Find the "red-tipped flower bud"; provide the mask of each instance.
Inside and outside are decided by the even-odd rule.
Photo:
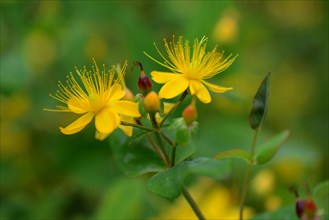
[[[134,64],[135,65],[139,65],[140,67],[141,72],[140,76],[138,80],[138,87],[143,95],[146,96],[151,90],[152,92],[152,83],[148,77],[145,73],[142,65],[139,61],[135,61]]]
[[[316,214],[317,210],[316,206],[314,202],[311,198],[309,198],[304,201],[304,213],[307,217],[309,219],[313,219]]]
[[[184,109],[182,113],[183,118],[187,126],[193,125],[192,124],[197,118],[197,110],[194,103],[191,104]]]
[[[143,70],[141,71],[141,75],[138,80],[138,86],[143,95],[146,96],[151,90],[152,92],[152,84],[148,77],[145,74]]]
[[[145,97],[143,101],[144,108],[146,112],[154,114],[155,113],[160,111],[161,105],[160,98],[159,100],[158,94],[153,91],[150,91]]]

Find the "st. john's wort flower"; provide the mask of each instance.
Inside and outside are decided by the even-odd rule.
[[[75,69],[79,79],[79,82],[71,72],[67,79],[66,84],[59,82],[58,86],[59,88],[55,94],[49,96],[63,103],[65,105],[59,106],[58,105],[56,110],[50,109],[44,109],[49,111],[64,112],[70,112],[81,115],[79,118],[69,125],[65,127],[60,127],[60,131],[64,134],[68,135],[76,133],[80,131],[95,118],[96,138],[102,140],[105,138],[117,128],[120,127],[126,134],[131,135],[132,131],[132,127],[122,126],[120,121],[124,121],[127,118],[139,117],[140,115],[137,104],[131,101],[123,100],[126,90],[124,80],[124,76],[127,63],[123,65],[122,69],[113,67],[110,71],[107,72],[104,65],[102,70],[99,69],[94,61],[95,66],[92,69],[92,71],[88,71],[86,67],[82,70]]]
[[[183,41],[183,37],[181,35],[176,43],[174,36],[172,42],[167,43],[166,39],[164,39],[164,46],[168,55],[168,58],[165,57],[155,44],[155,46],[158,52],[164,61],[161,62],[144,52],[149,58],[170,70],[170,72],[153,71],[151,74],[153,80],[160,84],[164,84],[159,92],[159,97],[168,99],[173,98],[184,92],[185,90],[189,89],[190,93],[195,96],[204,103],[208,103],[211,102],[211,97],[207,88],[207,87],[212,91],[218,93],[222,93],[232,89],[231,87],[227,88],[212,84],[206,81],[219,73],[227,69],[234,61],[237,56],[232,57],[232,54],[225,58],[223,58],[224,52],[218,52],[216,47],[209,52],[206,52],[207,37],[203,37],[201,40],[195,39],[192,50],[191,52],[189,41]]]

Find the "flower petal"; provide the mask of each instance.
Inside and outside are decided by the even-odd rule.
[[[93,113],[87,112],[89,113],[85,114],[66,127],[64,128],[60,127],[60,131],[64,134],[68,135],[76,133],[80,131],[93,119],[94,115]]]
[[[163,86],[159,92],[159,98],[164,98],[168,99],[176,97],[188,88],[189,82],[185,77],[181,76],[177,77],[176,78],[169,81]]]
[[[119,127],[127,136],[131,137],[133,133],[133,128],[132,126],[128,126],[120,125]],[[128,122],[134,124],[132,123],[136,123],[133,117],[130,117],[122,115],[120,116],[121,120],[121,121]]]
[[[128,126],[120,125],[119,127],[124,133],[126,135],[130,137],[132,136],[133,132],[133,127],[132,126]]]
[[[108,137],[108,135],[111,133],[102,133],[96,130],[95,137],[97,139],[101,141]]]
[[[117,84],[112,85],[110,89],[109,96],[110,96],[110,100],[118,100],[124,97],[125,93],[125,91],[120,84],[116,83]]]
[[[87,112],[88,110],[88,102],[87,102],[83,99],[74,98],[70,98],[67,103],[69,110],[73,112],[74,113],[79,114],[83,114]]]
[[[95,121],[95,125],[97,130],[101,133],[110,133],[120,125],[120,118],[118,114],[114,111],[107,107],[102,110],[97,114],[96,113]]]
[[[114,101],[110,102],[110,105],[112,109],[113,109],[121,115],[131,116],[132,117],[139,117],[141,116],[138,109],[138,104],[130,101],[122,100],[116,100],[118,101]]]
[[[191,80],[190,82],[190,86],[189,86],[191,94],[194,95],[196,95],[199,100],[204,103],[210,103],[211,101],[211,97],[208,90],[207,89],[200,81],[195,80]]]
[[[179,74],[167,72],[152,71],[151,73],[152,79],[156,82],[160,84],[163,84],[174,79],[176,79],[176,78],[181,76],[181,74]]]
[[[223,93],[229,90],[231,90],[234,88],[230,87],[224,87],[218,86],[214,84],[209,83],[203,80],[202,82],[212,91],[218,93]]]
[[[163,113],[166,114],[174,107],[175,103],[170,103],[164,102],[163,105],[164,103],[164,108]]]

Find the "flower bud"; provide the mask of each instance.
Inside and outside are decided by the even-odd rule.
[[[148,77],[145,75],[144,71],[141,71],[141,75],[138,80],[138,86],[140,90],[143,94],[144,96],[148,94],[151,90],[152,92],[152,84]]]
[[[150,91],[146,96],[143,101],[144,108],[146,112],[151,113],[155,113],[160,111],[161,105],[160,100],[158,96],[158,94],[153,91]]]
[[[304,203],[305,201],[299,198],[298,197],[296,201],[296,205],[295,207],[297,216],[300,218],[302,217],[304,210]]]
[[[126,88],[125,90],[125,94],[123,98],[121,99],[129,101],[133,101],[134,97],[134,96],[130,89]]]
[[[138,87],[142,94],[145,96],[151,91],[152,91],[152,83],[148,77],[145,73],[142,65],[139,61],[135,61],[134,64],[135,65],[139,65],[140,67],[141,72],[140,76],[138,80]]]
[[[310,198],[309,198],[304,201],[304,215],[306,215],[308,219],[313,219],[316,214],[317,209],[315,204],[313,200]]]
[[[191,104],[184,109],[182,113],[183,118],[187,126],[193,125],[192,124],[197,118],[197,110],[194,103]]]

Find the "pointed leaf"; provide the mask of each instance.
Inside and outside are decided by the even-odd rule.
[[[267,111],[268,102],[269,84],[270,73],[268,73],[260,85],[256,94],[253,100],[252,108],[249,117],[249,123],[252,129],[256,129],[260,126],[264,119]]]
[[[159,155],[154,151],[147,139],[143,138],[139,139],[135,141],[131,142],[129,137],[125,136],[120,130],[117,130],[111,134],[109,138],[109,142],[113,152],[113,156],[115,161],[119,167],[126,175],[133,176],[139,175],[150,172],[159,172],[165,170],[166,166]]]
[[[235,158],[244,160],[248,163],[250,164],[252,160],[251,161],[251,157],[250,153],[242,149],[236,148],[238,149],[233,149],[221,152],[217,154],[216,154],[214,158],[218,160],[226,159],[230,159]]]
[[[222,161],[215,160],[210,158],[196,158],[189,161],[184,161],[178,164],[174,167],[163,172],[157,174],[152,177],[148,180],[147,185],[148,189],[154,193],[162,197],[169,199],[175,199],[180,195],[181,191],[184,181],[185,177],[192,174],[208,176],[212,177],[217,178],[223,175],[227,175],[229,168],[228,164]]]
[[[260,164],[264,164],[268,162],[274,157],[282,143],[287,139],[289,135],[289,131],[287,130],[284,131],[278,134],[266,143],[259,146],[256,148],[258,149],[255,154],[255,158],[254,163],[260,165]]]

